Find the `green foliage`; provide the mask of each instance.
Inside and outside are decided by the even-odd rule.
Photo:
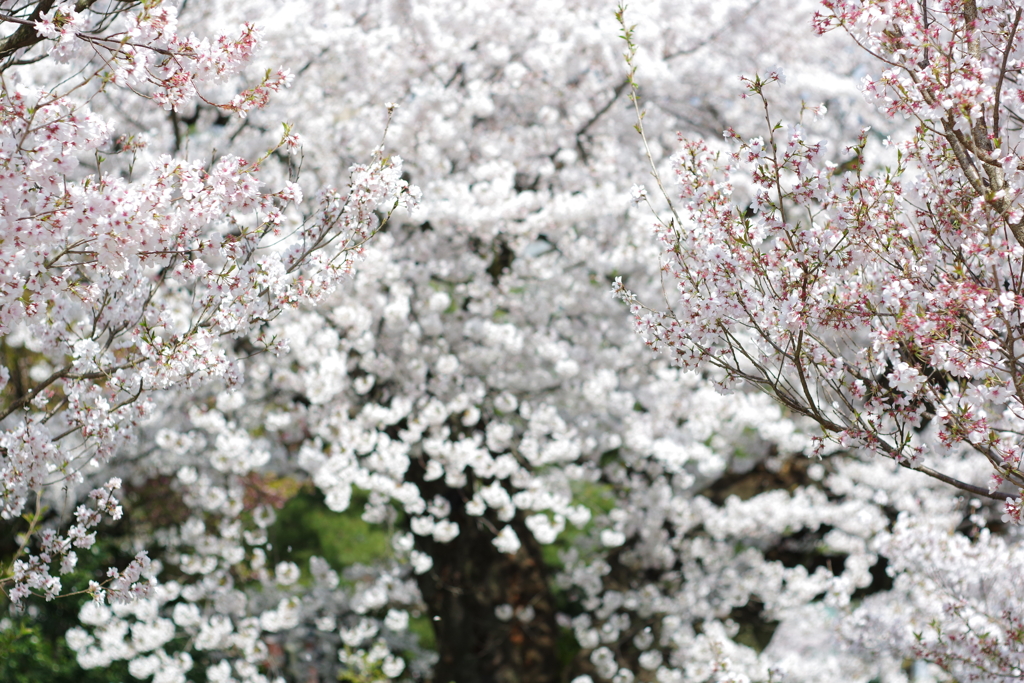
[[[559,628],[557,640],[555,646],[557,659],[559,663],[559,669],[562,671],[569,671],[573,663],[582,649],[575,637],[573,631],[567,628]]]
[[[572,488],[575,502],[584,506],[589,509],[593,517],[606,514],[615,507],[615,500],[612,486],[606,483],[581,481],[572,483]],[[582,529],[578,529],[571,524],[567,524],[565,529],[553,543],[542,546],[541,552],[545,565],[555,571],[560,570],[563,566],[560,554],[570,548],[578,547],[577,540],[587,533],[588,525]],[[610,452],[610,457],[616,457],[618,453]]]
[[[26,612],[13,612],[9,602],[0,597],[0,681],[5,683],[128,683],[135,680],[128,674],[126,662],[119,662],[103,669],[83,670],[77,663],[75,654],[67,645],[64,638],[66,631],[77,624],[80,607],[91,598],[81,595],[67,595],[86,589],[90,580],[101,580],[107,567],[127,565],[134,553],[124,552],[115,540],[120,534],[100,536],[93,548],[76,550],[78,562],[74,571],[60,577],[65,596],[48,602],[32,597],[26,600]],[[16,537],[30,529],[29,514],[25,518],[0,525],[0,567],[9,566],[17,549]],[[60,515],[60,510],[40,512],[46,520]]]
[[[418,645],[425,650],[434,650],[436,647],[436,636],[433,624],[430,617],[427,615],[416,616],[410,617],[408,630],[418,637]]]
[[[310,556],[321,555],[335,570],[358,564],[368,565],[392,555],[389,530],[362,521],[360,514],[365,502],[360,495],[354,493],[352,503],[346,511],[340,513],[329,510],[319,493],[304,491],[289,500],[278,513],[276,522],[268,529],[268,537],[272,547],[270,554],[274,561],[290,559],[306,570]]]
[[[7,602],[0,603],[0,612],[6,615],[0,622],[0,682],[9,683],[127,683],[133,679],[128,675],[126,662],[118,662],[104,669],[84,670],[77,664],[75,653],[67,646],[64,637],[66,631],[77,624],[77,616],[81,605],[91,598],[80,596],[59,598],[47,603],[37,599],[29,599],[26,612],[18,614],[10,611],[10,606]],[[115,561],[112,553],[105,553],[97,548],[97,552],[81,551],[79,568],[73,573],[62,578],[69,590],[86,585],[89,578],[96,576],[95,568]]]
[[[117,663],[105,669],[83,670],[78,666],[74,653],[68,647],[62,636],[65,630],[75,624],[80,600],[59,599],[50,603],[33,605],[29,613],[9,616],[0,621],[0,681],[7,683],[124,683],[134,680],[129,676],[125,662]]]

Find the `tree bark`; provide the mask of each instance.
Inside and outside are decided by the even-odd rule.
[[[499,528],[504,525],[488,512],[487,519],[466,515],[461,495],[440,482],[423,482],[420,476],[415,476],[425,498],[430,501],[436,494],[445,497],[452,505],[451,520],[459,524],[461,531],[458,537],[444,545],[427,538],[417,536],[417,548],[433,557],[434,568],[418,577],[418,584],[433,621],[439,658],[434,674],[434,683],[555,683],[560,680],[556,652],[558,629],[555,619],[555,606],[540,548],[519,517],[511,523],[523,545],[515,554],[502,554],[492,544],[495,534],[488,522]],[[505,603],[516,610],[512,620],[501,621],[494,610]]]

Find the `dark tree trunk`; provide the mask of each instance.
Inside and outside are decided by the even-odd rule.
[[[558,630],[555,620],[555,606],[540,548],[518,517],[512,524],[523,545],[516,554],[501,554],[492,543],[495,536],[492,526],[504,526],[489,513],[483,519],[465,514],[461,491],[454,491],[440,482],[420,482],[420,489],[427,501],[440,494],[452,504],[451,520],[459,524],[461,531],[458,537],[446,544],[435,543],[431,538],[417,537],[417,548],[433,557],[433,569],[418,577],[419,587],[433,620],[439,661],[435,668],[434,683],[556,683],[560,680],[556,650]],[[509,603],[517,614],[509,621],[498,620],[494,608]],[[524,609],[532,618],[520,619]]]

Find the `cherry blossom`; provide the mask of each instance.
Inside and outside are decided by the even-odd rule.
[[[270,154],[292,143],[288,126],[280,145],[253,161],[222,154],[208,163],[155,155],[148,158],[148,169],[133,177],[134,158],[141,146],[114,142],[115,127],[75,94],[97,79],[87,68],[83,79],[44,89],[6,71],[1,105],[3,223],[0,329],[6,348],[32,365],[15,383],[8,368],[2,412],[1,517],[18,518],[34,497],[37,502],[32,531],[49,490],[74,485],[134,441],[136,428],[152,413],[151,393],[198,386],[213,378],[237,382],[241,365],[224,340],[248,339],[257,350],[276,347],[261,331],[283,308],[320,299],[348,275],[365,244],[409,190],[401,176],[401,161],[377,150],[371,164],[354,166],[347,195],[326,189],[306,219],[285,215],[302,195],[293,183],[276,192],[264,191],[258,172]],[[212,44],[176,37],[174,7],[143,6],[138,12],[123,12],[124,29],[99,36],[89,33],[88,17],[65,2],[43,15],[34,25],[40,36],[60,45],[90,43],[116,72],[102,89],[149,84],[148,102],[175,107],[199,95],[198,85],[234,74],[251,56],[259,41],[250,26],[239,41],[220,37]],[[32,591],[52,598],[60,592],[60,580],[47,574],[51,563],[60,560],[63,574],[75,566],[73,548],[91,547],[101,512],[118,520],[121,509],[104,492],[121,486],[116,478],[91,494],[97,509],[79,507],[66,538],[49,529],[40,530],[38,554],[29,550],[30,532],[2,584],[13,584],[8,595],[16,603]],[[149,564],[143,552],[123,573],[111,568],[105,588],[89,589],[98,598],[122,599],[133,592]],[[133,156],[124,175],[103,168],[103,154]],[[225,106],[231,112],[265,104],[265,96],[245,99]],[[274,90],[285,81],[269,79],[256,89]],[[75,50],[60,48],[60,58],[71,57]]]
[[[618,281],[616,291],[629,305],[646,344],[685,368],[710,374],[724,392],[751,386],[820,426],[817,453],[836,447],[879,455],[975,495],[1006,501],[1004,521],[1020,522],[1019,495],[999,490],[1000,485],[1024,486],[1019,473],[1019,263],[1022,247],[1019,225],[1019,138],[1014,116],[1020,8],[1011,3],[828,2],[813,20],[819,33],[842,29],[880,62],[881,75],[864,79],[864,92],[886,115],[910,121],[902,135],[884,137],[882,150],[873,149],[869,127],[841,152],[853,162],[840,167],[798,121],[785,120],[771,108],[783,80],[776,70],[746,79],[749,97],[763,106],[763,120],[757,138],[728,128],[724,146],[683,138],[673,162],[675,182],[657,225],[666,282],[664,306],[647,305]],[[933,624],[936,634],[920,640],[913,652],[956,676],[985,681],[1016,673],[1017,609],[988,610],[957,586]],[[966,562],[975,550],[934,530],[914,546],[887,546],[900,580],[936,572],[942,562]],[[991,487],[979,484],[987,468],[994,470]],[[893,613],[893,628],[915,628]],[[636,53],[627,28],[628,63]],[[935,588],[924,582],[920,599]]]
[[[1013,662],[1013,595],[987,597],[985,587],[1013,587],[1017,536],[987,501],[1019,495],[972,446],[994,426],[1012,428],[1013,383],[977,380],[998,355],[995,335],[952,338],[959,324],[1003,332],[1019,307],[1010,288],[990,292],[945,262],[921,196],[938,216],[967,215],[947,157],[916,154],[915,117],[892,119],[860,95],[860,80],[898,52],[889,3],[854,13],[799,0],[636,4],[631,76],[612,9],[598,2],[504,3],[293,1],[275,4],[210,1],[140,7],[105,25],[94,11],[50,6],[53,36],[19,48],[29,63],[8,66],[26,92],[51,93],[56,73],[110,73],[63,97],[53,120],[95,130],[88,152],[53,153],[53,180],[15,196],[51,193],[55,217],[117,189],[83,224],[109,223],[130,199],[133,212],[61,257],[78,294],[54,312],[41,305],[3,335],[24,362],[7,364],[8,394],[68,369],[9,416],[8,448],[27,464],[38,450],[70,463],[38,497],[26,483],[23,508],[73,499],[93,526],[74,532],[146,551],[118,582],[98,583],[65,637],[84,669],[123,665],[141,681],[357,680],[800,681],[969,677]],[[735,288],[759,302],[754,312],[792,339],[802,333],[800,362],[849,393],[832,408],[833,385],[808,384],[821,415],[859,409],[866,428],[823,439],[817,417],[745,388],[741,377],[645,329],[655,355],[630,328],[631,311],[607,295],[613,283],[641,317],[720,348],[712,314],[740,316]],[[326,548],[298,548],[304,533],[290,515],[305,505],[386,539],[374,558],[342,562]],[[831,286],[860,320],[880,320],[813,337],[823,319],[803,296],[800,273],[817,268],[819,293]],[[946,483],[872,455],[871,431],[908,437],[892,455],[979,490],[977,503],[959,500]],[[44,526],[58,545],[71,534],[45,511],[20,560],[40,555]],[[732,327],[753,358],[737,367],[748,374],[779,350]],[[31,590],[42,594],[73,557],[52,549]],[[965,263],[997,263],[991,246],[961,228]],[[863,221],[858,260],[844,263],[841,225]],[[682,254],[701,260],[693,297],[681,299]],[[425,188],[418,212],[390,211],[410,181]],[[96,505],[86,495],[117,475],[120,503]],[[888,98],[910,88],[896,71],[870,91]],[[119,506],[133,526],[129,536],[100,520]],[[174,242],[166,251],[136,245],[135,231]],[[72,417],[94,430],[48,441]],[[837,27],[843,20],[862,45],[882,31],[874,58]],[[801,400],[799,372],[770,376]],[[118,331],[115,322],[134,310],[147,325]],[[134,587],[140,594],[130,603],[100,592]],[[651,209],[662,217],[659,244],[650,239]],[[677,133],[705,137],[678,154]],[[382,128],[404,164],[380,150]],[[941,340],[933,360],[913,350]],[[926,194],[933,176],[954,190]],[[348,176],[348,191],[321,190]],[[877,256],[891,259],[852,277]],[[965,637],[948,648],[940,633]]]

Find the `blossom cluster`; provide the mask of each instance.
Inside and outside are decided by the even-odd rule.
[[[347,194],[325,191],[329,198],[305,220],[286,214],[302,195],[293,183],[276,192],[263,191],[259,172],[269,153],[253,161],[222,154],[208,163],[153,154],[141,179],[102,168],[116,126],[73,94],[84,84],[71,82],[55,89],[16,79],[0,95],[0,189],[2,208],[0,331],[6,352],[19,360],[0,376],[1,516],[7,521],[21,516],[28,501],[60,486],[73,487],[133,441],[136,429],[152,410],[151,393],[182,388],[193,389],[212,378],[237,382],[240,369],[226,340],[246,339],[258,348],[274,346],[261,331],[283,308],[320,298],[348,274],[363,246],[409,190],[401,176],[401,160],[376,153],[372,164],[356,166]],[[128,42],[117,31],[101,39],[82,32],[82,17],[63,4],[39,20],[39,35],[62,42],[73,39],[119,45],[109,59],[123,65],[133,45],[142,54],[162,55],[173,46],[173,68],[190,76],[233,73],[251,56],[252,40],[233,47],[221,39],[216,49],[188,49],[176,43],[173,9],[147,6],[126,16]],[[47,573],[50,563],[61,559],[64,574],[75,566],[71,547],[90,547],[100,512],[80,508],[66,537],[49,528],[22,544],[19,554],[38,544],[39,552],[16,560],[2,582],[13,582],[10,596],[16,603],[32,590],[53,598],[61,582]],[[144,553],[123,572],[111,569],[108,597],[121,597],[134,589],[147,564]],[[97,509],[119,517],[117,505],[95,492]],[[184,81],[169,77],[152,84],[166,95]],[[196,94],[191,86],[172,98],[176,106]],[[279,146],[295,143],[288,131]],[[115,74],[107,90],[121,83]]]
[[[677,188],[657,229],[668,288],[664,306],[648,306],[619,281],[615,290],[630,306],[638,330],[649,346],[685,368],[712,374],[723,391],[752,386],[822,428],[815,452],[822,456],[835,448],[879,455],[975,495],[1005,501],[1003,521],[1020,524],[1021,333],[1019,263],[1024,252],[1020,229],[1021,173],[1020,140],[1010,104],[1020,99],[1010,74],[1018,65],[1020,9],[1010,4],[826,2],[814,21],[819,33],[841,28],[885,65],[881,77],[864,79],[865,94],[886,114],[913,122],[896,140],[883,135],[878,151],[869,127],[839,153],[842,165],[798,123],[785,122],[771,110],[769,93],[782,80],[777,72],[747,80],[748,95],[763,107],[762,136],[747,138],[728,128],[723,146],[683,138],[673,164]],[[1019,612],[998,578],[968,569],[976,555],[998,547],[1008,559],[1013,551],[986,531],[974,545],[962,536],[951,538],[937,524],[900,517],[890,542],[874,541],[888,555],[897,590],[906,590],[913,608],[870,613],[893,632],[916,633],[916,644],[902,646],[960,678],[985,681],[1019,673]],[[865,616],[847,632],[881,650]],[[988,585],[1009,603],[983,606]],[[985,469],[991,474],[988,487],[978,481]]]
[[[764,102],[768,137],[743,140],[728,130],[734,151],[714,151],[703,141],[684,141],[675,161],[680,213],[659,228],[667,271],[677,291],[665,311],[649,311],[632,300],[637,325],[654,349],[666,352],[684,368],[721,368],[723,389],[749,382],[791,409],[816,421],[831,439],[846,448],[865,448],[980,495],[1007,498],[996,491],[1003,481],[1021,488],[1019,432],[1019,295],[1017,265],[1022,254],[1015,207],[1024,184],[1013,130],[1005,128],[982,134],[1003,144],[1002,150],[962,146],[962,132],[999,124],[1001,114],[980,115],[987,108],[999,112],[1000,100],[991,88],[962,88],[970,69],[980,69],[989,83],[1003,80],[1007,55],[1016,50],[1012,31],[979,57],[969,45],[973,23],[958,9],[940,10],[971,26],[952,25],[949,54],[930,48],[938,33],[901,24],[899,50],[892,44],[893,73],[902,68],[917,88],[867,83],[868,93],[894,105],[887,112],[912,114],[920,124],[904,142],[884,141],[894,149],[893,165],[874,173],[867,169],[868,128],[842,153],[854,157],[854,171],[840,172],[823,142],[811,142],[801,126],[772,119],[765,90],[777,77],[749,80],[749,91]],[[974,452],[994,467],[991,489],[956,480],[926,465],[931,457],[964,450]],[[872,48],[893,30],[870,20],[872,3],[834,3],[831,19],[819,17],[819,29],[840,23]],[[959,99],[936,108],[921,75],[946,79]],[[744,210],[733,193],[737,177],[750,178],[750,207]],[[1008,9],[991,6],[977,20],[1000,24]],[[939,61],[923,67],[906,44]],[[977,181],[975,167],[991,170],[991,180]],[[1006,512],[1018,518],[1013,501]]]
[[[960,441],[939,449],[927,440],[951,422],[936,400],[938,380],[990,420],[1008,388],[923,365],[902,324],[935,325],[946,300],[961,306],[941,330],[982,320],[987,303],[948,286],[919,293],[914,282],[956,270],[917,237],[925,168],[957,177],[904,144],[889,147],[890,176],[871,175],[878,138],[867,132],[848,151],[808,142],[814,136],[853,140],[866,124],[897,139],[915,131],[862,101],[856,80],[878,67],[839,32],[813,38],[810,1],[739,2],[645,3],[634,33],[646,145],[636,138],[614,17],[602,3],[288,2],[274,4],[210,1],[185,5],[180,18],[146,6],[126,26],[171,16],[143,65],[131,37],[110,52],[126,69],[79,110],[110,130],[56,185],[91,191],[103,181],[156,197],[114,230],[76,238],[109,241],[107,270],[93,270],[94,241],[67,252],[78,292],[138,275],[147,295],[126,288],[88,299],[97,322],[14,328],[3,339],[27,360],[9,369],[9,393],[36,366],[34,383],[77,359],[110,412],[142,386],[144,413],[113,425],[125,439],[96,458],[97,440],[77,432],[71,470],[89,482],[121,473],[131,533],[117,543],[152,558],[135,583],[149,592],[133,602],[85,603],[65,639],[85,669],[125,666],[140,681],[398,680],[527,679],[536,682],[908,680],[907,661],[915,678],[1012,673],[1015,571],[1017,538],[987,504],[965,504],[942,482],[876,457],[850,428],[840,442],[822,440],[797,371],[770,375],[795,398],[789,404],[743,389],[719,353],[705,362],[677,336],[690,332],[717,351],[713,314],[752,351],[737,367],[748,375],[776,352],[798,357],[812,393],[830,391],[817,377],[844,378],[845,364],[828,369],[819,347],[868,348],[863,396],[849,400],[869,428],[911,433],[909,447],[890,453],[967,485],[992,467]],[[188,61],[189,49],[249,55],[252,40],[295,71],[286,96],[264,98],[287,74]],[[674,161],[675,131],[718,137],[721,129],[752,131],[765,114],[759,93],[783,81],[800,94],[774,109],[761,138],[692,143]],[[854,277],[842,246],[869,244],[856,263],[891,254],[908,285]],[[670,293],[664,312],[637,308],[656,348],[678,351],[652,355],[630,327],[630,313],[606,292],[615,279],[634,304]],[[384,158],[352,170],[349,192],[320,191],[380,144],[381,103],[387,101],[389,142],[407,162]],[[48,404],[14,412],[59,435],[67,378],[57,378]],[[779,341],[782,351],[728,323],[743,310],[731,292],[738,287]],[[827,284],[862,318],[817,337],[811,305],[841,310]],[[681,168],[678,198],[638,186],[647,153],[660,175]],[[194,231],[153,253],[134,244],[136,224],[156,241],[164,224]],[[950,363],[969,362],[991,339],[946,335]],[[425,186],[419,213],[385,218],[409,181]],[[71,352],[51,359],[36,335],[72,335]],[[273,136],[281,120],[299,120],[307,146]],[[686,218],[662,223],[663,243],[651,244],[647,204],[660,215]],[[134,305],[140,322],[122,331],[109,312]],[[171,32],[232,35],[245,22],[244,39],[185,40]],[[752,64],[762,69],[746,100],[736,75]],[[984,279],[978,254],[964,247],[964,268]],[[845,416],[844,404],[818,403],[820,415]],[[698,288],[674,291],[691,265]],[[93,29],[78,27],[75,41],[94,46]],[[860,220],[864,231],[843,237],[838,226]],[[104,410],[90,397],[79,400],[98,420]],[[25,64],[25,80],[53,78]],[[966,580],[982,562],[987,572],[977,585]],[[366,541],[357,557],[338,546]]]
[[[96,543],[96,529],[105,514],[115,521],[122,517],[122,508],[112,493],[121,487],[121,479],[113,478],[101,487],[90,492],[89,497],[93,507],[79,505],[75,511],[75,522],[67,530],[66,535],[62,535],[52,528],[43,528],[33,540],[31,528],[21,539],[22,551],[32,540],[39,551],[24,553],[24,558],[13,561],[11,579],[14,583],[6,595],[16,607],[31,594],[41,595],[48,601],[62,595],[62,585],[59,577],[74,570],[79,560],[75,549],[88,550]],[[100,604],[107,600],[123,603],[132,601],[147,594],[149,585],[139,580],[151,568],[147,552],[141,551],[124,570],[109,569],[104,584],[92,580],[87,591]],[[32,523],[33,528],[42,516],[38,509]],[[52,574],[54,563],[59,563],[58,576]]]
[[[702,496],[717,480],[744,472],[776,453],[772,466],[783,469],[811,444],[795,424],[763,398],[733,403],[649,355],[631,334],[623,311],[605,293],[616,272],[651,294],[659,289],[655,251],[642,246],[646,228],[623,203],[633,170],[622,166],[633,144],[627,115],[612,106],[622,94],[618,55],[580,27],[615,24],[589,7],[563,17],[543,7],[469,13],[455,41],[435,20],[443,8],[422,6],[400,21],[381,8],[350,26],[344,13],[299,27],[304,11],[274,13],[266,40],[311,66],[294,83],[295,99],[280,100],[288,111],[338,110],[320,130],[337,146],[306,151],[305,164],[324,176],[336,171],[346,139],[375,136],[350,109],[369,106],[370,97],[333,64],[356,64],[352,71],[398,102],[388,139],[402,148],[410,175],[425,185],[421,215],[394,223],[380,235],[348,285],[322,300],[318,308],[287,311],[269,327],[290,345],[279,357],[255,357],[247,364],[244,383],[221,393],[162,407],[157,449],[145,465],[153,475],[180,477],[201,487],[184,502],[205,515],[222,513],[229,490],[257,471],[314,483],[329,509],[393,530],[392,545],[415,602],[395,606],[431,616],[439,649],[433,675],[456,677],[446,665],[472,646],[444,634],[459,633],[447,587],[468,569],[453,559],[468,554],[500,579],[497,591],[486,574],[455,584],[479,619],[475,635],[503,649],[496,666],[513,666],[516,643],[532,644],[562,629],[583,646],[571,667],[600,677],[712,675],[714,665],[751,677],[795,653],[783,647],[763,658],[735,640],[734,610],[770,603],[774,619],[832,628],[826,608],[799,611],[827,588],[838,606],[871,582],[878,556],[865,546],[885,522],[874,501],[835,507],[827,494],[770,495],[756,501],[757,511],[779,508],[779,527],[734,561],[736,544],[746,542],[753,508]],[[787,540],[786,512],[805,518],[809,545],[837,521],[854,540],[835,532],[837,571],[791,572],[771,550]],[[558,611],[537,571],[570,537],[577,550],[560,559],[556,589],[592,619],[586,628]],[[368,642],[349,646],[339,625],[344,676],[369,676],[388,656]],[[301,602],[298,623],[275,634],[328,670],[339,658],[305,649],[306,625],[326,615]],[[802,660],[804,681],[823,671],[860,671],[866,679],[894,658],[852,655],[839,663]],[[666,631],[707,623],[708,631],[633,649],[632,640],[646,629],[659,638]],[[203,130],[190,143],[212,148],[237,132],[236,143],[246,144],[251,127]],[[621,585],[621,576],[643,567],[661,593]],[[335,624],[359,624],[366,613],[336,602]],[[262,588],[251,591],[246,614],[277,613],[276,602],[257,600]],[[399,675],[418,680],[428,660],[410,660]],[[533,681],[557,675],[556,665],[539,658]],[[389,582],[394,570],[383,560],[365,575]],[[677,25],[680,51],[703,39]],[[692,582],[675,563],[710,567]],[[528,46],[545,23],[544,49]],[[748,580],[734,579],[750,565],[762,568]],[[725,599],[693,600],[699,592],[727,594]],[[700,531],[705,516],[715,527],[713,540]],[[786,594],[784,610],[770,597],[778,587]],[[491,26],[493,37],[483,42],[477,26]],[[418,30],[405,33],[401,21],[412,21]],[[672,528],[689,513],[694,524]],[[853,554],[843,571],[838,557]]]

